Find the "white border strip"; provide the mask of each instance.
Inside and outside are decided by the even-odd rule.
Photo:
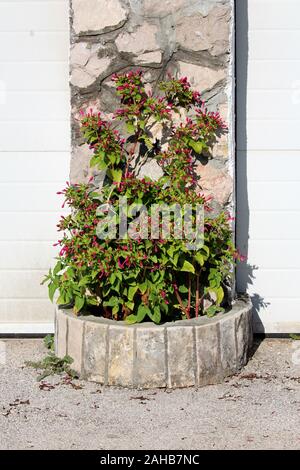
[[[294,334],[300,334],[300,322],[286,321],[287,322],[281,321],[283,322],[254,322],[253,327],[254,333],[273,334],[287,334],[285,335]]]
[[[0,335],[11,334],[27,335],[34,334],[50,334],[54,333],[54,322],[48,323],[27,323],[0,323]]]

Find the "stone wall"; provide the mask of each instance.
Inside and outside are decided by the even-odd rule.
[[[141,324],[129,325],[123,322],[90,316],[74,316],[70,311],[57,309],[55,323],[55,351],[59,358],[69,354],[73,359],[72,368],[83,378],[106,385],[142,388],[168,387],[172,388],[200,386],[222,382],[224,378],[236,373],[247,363],[252,343],[252,305],[248,299],[237,301],[231,310],[225,314],[220,314],[212,318],[202,317],[157,325],[147,322]]]
[[[233,0],[70,0],[71,28],[71,52],[70,56],[72,108],[72,147],[71,178],[73,182],[86,180],[90,175],[89,161],[90,151],[82,142],[78,126],[78,115],[81,108],[93,108],[108,114],[117,106],[111,74],[137,67],[143,70],[146,80],[153,86],[168,73],[179,76],[187,76],[193,87],[202,93],[202,97],[206,100],[209,108],[219,111],[229,125],[229,133],[221,137],[214,147],[212,159],[201,159],[198,164],[198,170],[201,177],[200,185],[205,193],[213,194],[216,208],[223,206],[232,206],[234,202],[234,190],[233,124],[232,113],[233,107],[232,88]]]

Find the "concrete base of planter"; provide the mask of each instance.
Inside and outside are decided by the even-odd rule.
[[[106,385],[141,388],[167,387],[171,388],[207,385],[217,383],[240,370],[246,364],[252,341],[252,324],[251,305],[248,300],[238,300],[228,313],[218,315],[211,319],[205,317],[168,323],[158,326],[151,323],[132,325],[91,316],[83,316],[75,317],[70,310],[56,309],[56,353],[60,358],[67,354],[75,360],[72,366],[83,378]]]

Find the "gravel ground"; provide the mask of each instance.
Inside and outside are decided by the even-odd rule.
[[[44,356],[46,352],[42,340],[0,340],[0,449],[156,449],[300,449],[300,341],[269,339],[255,343],[252,359],[241,373],[222,384],[195,389],[141,391],[115,388],[104,388],[98,385],[75,380],[68,382],[61,375],[48,378],[41,383],[36,381],[37,374],[35,370],[23,365],[26,360],[35,360]]]

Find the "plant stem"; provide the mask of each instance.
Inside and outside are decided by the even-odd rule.
[[[129,155],[126,164],[125,172],[127,173],[129,168],[129,166],[132,160],[135,153],[136,149],[139,139],[139,138],[141,134],[141,130],[140,129],[137,133],[137,137],[135,142],[133,144],[129,152]]]
[[[195,317],[198,318],[199,314],[199,307],[200,303],[199,294],[199,274],[197,274],[196,277],[196,294],[195,313]]]
[[[188,311],[184,306],[181,298],[178,291],[177,286],[176,287],[174,290],[175,290],[175,294],[178,301],[182,310],[186,315],[189,320],[190,318],[190,316]]]
[[[189,273],[188,278],[188,302],[187,311],[190,318],[191,299],[191,276]]]

